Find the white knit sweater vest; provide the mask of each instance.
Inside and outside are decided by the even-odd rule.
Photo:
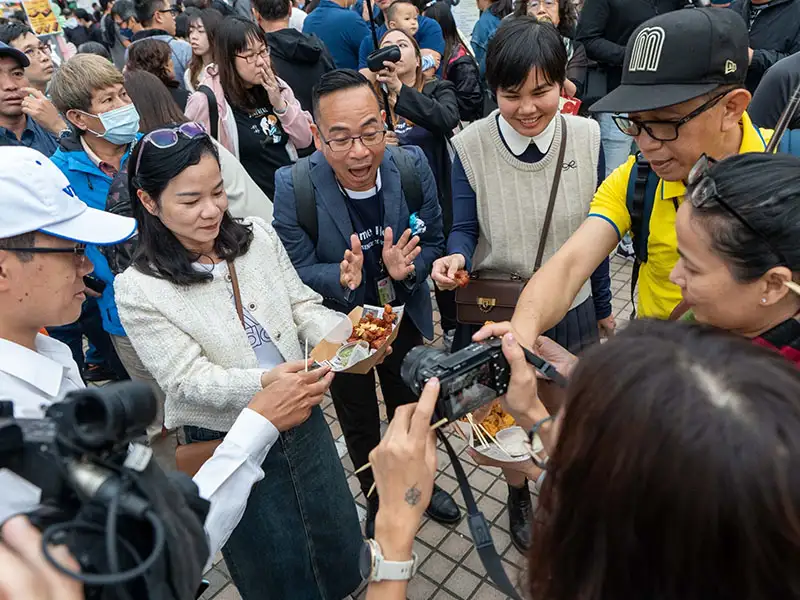
[[[537,163],[523,163],[508,150],[501,137],[495,113],[469,126],[452,140],[471,187],[476,194],[479,229],[479,238],[473,261],[473,270],[514,273],[526,278],[533,276],[535,261],[551,191],[562,135],[562,122],[558,115],[553,141],[545,157]],[[562,174],[543,257],[542,265],[558,250],[577,229],[587,216],[590,203],[596,190],[600,142],[600,131],[597,123],[586,118],[564,115],[567,127],[567,144],[562,167]],[[576,307],[590,296],[590,287],[587,281],[571,306]]]

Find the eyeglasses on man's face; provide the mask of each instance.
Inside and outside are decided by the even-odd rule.
[[[49,57],[51,53],[51,49],[49,45],[43,43],[36,47],[29,48],[23,52],[29,60],[33,60],[36,55],[39,54],[42,56]]]
[[[678,120],[650,120],[646,121],[620,115],[614,115],[612,119],[621,132],[632,137],[639,136],[644,130],[653,140],[664,142],[675,141],[678,137],[680,127],[712,108],[726,95],[732,90],[728,90],[714,97]]]
[[[359,140],[364,146],[369,147],[378,145],[383,141],[386,134],[386,130],[376,130],[378,131],[364,133],[358,136],[342,136],[338,135],[328,140],[320,132],[320,136],[323,142],[334,152],[347,152],[352,148],[356,140]]]
[[[15,253],[32,254],[72,254],[76,257],[81,259],[85,258],[86,244],[77,244],[73,246],[60,248],[44,247],[16,247],[0,248],[2,250]]]
[[[268,46],[265,46],[243,54],[236,54],[236,56],[246,61],[247,64],[254,64],[259,57],[263,59],[267,58],[270,54],[270,50]]]
[[[159,13],[169,13],[175,16],[179,15],[182,11],[180,7],[180,6],[173,5],[169,8],[156,11]]]

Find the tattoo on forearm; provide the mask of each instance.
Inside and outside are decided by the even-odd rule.
[[[421,493],[414,484],[410,489],[408,489],[405,495],[405,500],[410,506],[414,506],[418,504],[421,497]]]

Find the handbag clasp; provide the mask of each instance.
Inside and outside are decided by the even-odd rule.
[[[491,298],[477,297],[477,303],[478,307],[481,312],[486,313],[490,312],[494,308],[496,304],[496,298]]]

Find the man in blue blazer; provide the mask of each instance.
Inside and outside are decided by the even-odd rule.
[[[382,114],[375,94],[366,77],[352,70],[337,70],[323,75],[313,93],[315,153],[305,161],[277,171],[273,224],[302,280],[323,297],[326,306],[346,313],[362,304],[405,306],[405,313],[391,355],[376,368],[390,420],[397,406],[418,400],[400,377],[400,364],[410,349],[433,337],[432,307],[427,279],[434,260],[442,255],[445,241],[436,183],[422,151],[415,147],[387,148]],[[357,468],[368,462],[368,454],[380,442],[380,423],[374,373],[364,375],[338,374],[330,389],[352,462]],[[444,491],[436,487],[427,515],[445,524],[458,521],[460,513],[453,499]],[[378,506],[377,494],[368,499],[366,536],[374,537],[374,521]],[[358,476],[365,496],[375,480],[369,469]]]

